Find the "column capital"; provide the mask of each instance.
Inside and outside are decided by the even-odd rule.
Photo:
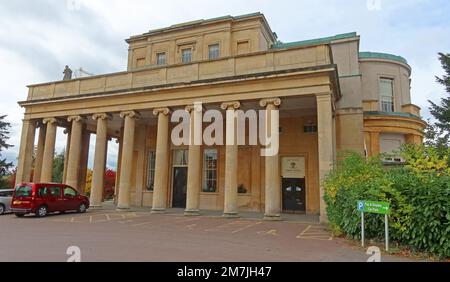
[[[111,120],[112,118],[111,114],[105,113],[97,113],[92,115],[92,119],[95,120],[101,119],[104,120]]]
[[[140,115],[139,112],[135,111],[125,111],[120,113],[120,117],[124,119],[125,118],[127,117],[132,118],[139,119]]]
[[[57,122],[57,119],[55,118],[45,118],[44,120],[43,118],[43,123],[46,124],[53,124]]]
[[[281,99],[279,98],[269,98],[267,99],[263,99],[260,101],[260,105],[261,107],[265,107],[269,105],[273,105],[278,107],[279,106],[281,105]]]
[[[169,107],[168,109],[167,107],[165,108],[155,108],[153,111],[153,115],[158,116],[160,114],[166,115],[166,116],[170,114],[172,112]]]
[[[68,134],[72,131],[68,128],[65,128],[63,132],[64,134]]]
[[[75,116],[69,116],[67,119],[68,122],[73,122],[71,121],[78,122],[83,122],[85,120],[82,116],[78,115],[73,115]]]
[[[238,101],[232,101],[228,102],[225,102],[221,104],[221,109],[226,110],[236,110],[240,108],[241,107],[241,103]]]
[[[192,105],[188,105],[185,107],[185,111],[189,112],[190,113],[195,110],[195,111],[200,112],[204,111],[204,106],[203,108],[202,104],[197,104],[197,103]]]

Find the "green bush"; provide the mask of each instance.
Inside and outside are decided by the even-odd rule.
[[[324,182],[325,190],[325,198],[331,228],[336,235],[344,234],[354,239],[360,239],[360,215],[356,208],[357,200],[368,200],[389,202],[391,206],[390,225],[390,235],[392,240],[417,250],[429,252],[440,257],[450,257],[450,179],[449,175],[437,174],[433,172],[427,173],[423,171],[419,174],[409,166],[386,169],[379,159],[373,158],[368,159],[356,153],[347,152],[337,164],[337,168],[330,173]],[[376,214],[366,214],[366,238],[380,239],[384,238],[384,217]]]

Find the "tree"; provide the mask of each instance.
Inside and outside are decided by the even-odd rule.
[[[9,133],[10,135],[9,128],[11,127],[10,123],[3,121],[6,117],[6,115],[2,115],[4,116],[0,116],[0,188],[2,188],[8,186],[8,182],[5,178],[5,176],[9,174],[9,171],[13,164],[5,159],[2,159],[1,155],[1,151],[5,149],[7,149],[12,147],[14,147],[6,142],[9,138]]]
[[[63,179],[64,170],[65,156],[65,150],[63,150],[63,151],[55,156],[53,164],[53,177],[52,181],[55,183],[62,183]]]
[[[444,70],[445,74],[441,77],[436,77],[437,82],[445,87],[446,91],[449,96],[441,99],[441,101],[439,105],[431,101],[429,101],[431,105],[430,110],[431,113],[436,120],[435,124],[428,128],[427,127],[426,133],[428,140],[435,145],[440,147],[444,146],[446,147],[450,146],[450,53],[445,54],[443,53],[439,53],[439,59]]]

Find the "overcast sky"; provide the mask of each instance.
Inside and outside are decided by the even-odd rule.
[[[425,119],[429,118],[427,99],[437,101],[445,95],[444,89],[435,82],[434,76],[443,73],[437,57],[438,52],[450,52],[450,1],[446,0],[337,0],[333,1],[267,0],[188,1],[110,0],[0,0],[0,115],[8,114],[7,120],[13,125],[10,143],[16,146],[1,154],[15,163],[20,142],[21,122],[23,111],[16,102],[26,100],[27,92],[26,85],[62,79],[62,70],[67,63],[73,70],[82,67],[92,73],[99,74],[126,70],[127,60],[127,45],[123,40],[133,35],[182,22],[228,15],[238,15],[256,12],[264,13],[273,30],[283,42],[303,40],[356,31],[361,37],[361,51],[372,51],[392,53],[405,57],[413,69],[412,80],[412,102],[422,107],[422,113]],[[108,167],[114,167],[117,156],[117,144],[111,143],[108,158]],[[57,151],[63,150],[66,140],[60,129],[57,140]]]

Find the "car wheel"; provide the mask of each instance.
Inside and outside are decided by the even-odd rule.
[[[25,214],[21,213],[15,213],[15,216],[21,218],[25,216]]]
[[[83,203],[82,202],[79,206],[77,211],[79,212],[77,213],[85,213],[87,209],[85,204]]]
[[[40,206],[36,212],[36,216],[39,217],[43,217],[47,216],[48,212],[48,210],[47,206],[43,205],[44,206]]]
[[[2,204],[0,204],[0,215],[3,215],[5,211],[5,206]]]

